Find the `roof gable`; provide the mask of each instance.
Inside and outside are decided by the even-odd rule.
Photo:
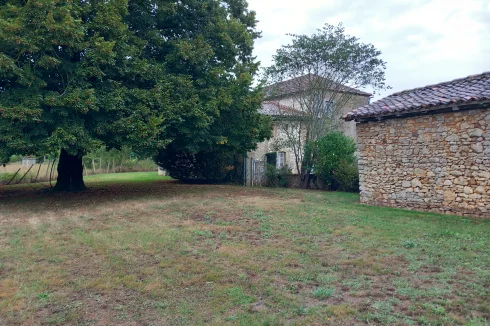
[[[266,99],[272,99],[282,97],[295,94],[302,91],[306,89],[310,78],[324,78],[319,76],[313,75],[305,75],[299,77],[276,83],[266,87]],[[362,96],[370,97],[372,94],[358,90],[354,88],[344,85],[340,85],[340,92],[350,93]]]
[[[366,118],[397,115],[415,112],[426,109],[433,110],[449,105],[468,104],[484,101],[490,101],[490,71],[484,73],[437,84],[417,88],[396,93],[368,105],[363,106],[352,111],[342,117],[347,121]]]

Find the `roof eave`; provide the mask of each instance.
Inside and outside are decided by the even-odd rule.
[[[378,114],[361,116],[359,115],[346,115],[341,118],[347,121],[365,122],[372,121],[377,121],[391,119],[402,118],[416,116],[429,115],[454,111],[460,111],[476,109],[481,109],[490,108],[490,100],[485,100],[483,101],[466,102],[454,103],[445,105],[441,105],[429,107],[420,107],[416,109],[399,112],[395,113],[391,112],[388,114]]]

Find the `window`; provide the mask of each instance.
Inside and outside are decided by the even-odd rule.
[[[265,155],[266,158],[266,162],[268,165],[277,166],[277,153],[275,152],[270,152]]]
[[[284,152],[278,152],[277,155],[277,168],[280,168],[285,166],[285,159],[286,153]]]

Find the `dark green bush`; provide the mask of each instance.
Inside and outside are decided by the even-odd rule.
[[[351,192],[359,192],[359,173],[358,169],[357,164],[353,163],[347,163],[343,164],[341,163],[333,172],[333,183],[332,188],[342,191]]]
[[[158,166],[166,170],[172,178],[191,183],[212,183],[231,182],[240,183],[243,179],[243,156],[236,154],[231,151],[202,151],[195,153],[185,152],[181,152],[170,146],[164,151],[161,151],[154,159]]]
[[[12,163],[21,162],[22,160],[22,156],[20,155],[12,155],[10,158],[9,162]]]
[[[356,147],[354,140],[346,136],[341,132],[333,132],[318,140],[315,145],[314,166],[315,174],[326,183],[330,190],[354,191],[358,191],[358,174],[355,155]]]
[[[290,177],[292,174],[291,170],[286,166],[282,167],[278,169],[273,165],[267,163],[265,174],[266,182],[266,186],[271,187],[282,187],[287,188],[290,184]]]

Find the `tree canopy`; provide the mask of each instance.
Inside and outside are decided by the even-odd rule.
[[[385,81],[385,62],[380,58],[381,52],[372,45],[363,43],[357,38],[346,34],[342,25],[334,26],[327,24],[312,35],[302,35],[290,34],[292,42],[279,48],[273,58],[273,65],[265,69],[265,77],[271,85],[270,90],[270,96],[279,96],[283,93],[291,94],[294,98],[289,105],[303,113],[302,117],[288,130],[284,131],[286,136],[278,146],[284,146],[293,149],[297,162],[297,167],[301,166],[304,184],[308,184],[308,176],[313,165],[311,151],[305,151],[309,144],[334,131],[339,130],[341,123],[341,110],[346,107],[354,108],[358,105],[356,99],[360,95],[359,91],[368,87],[375,91],[387,88]]]
[[[257,91],[252,89],[252,79],[258,67],[252,54],[254,40],[260,35],[255,29],[255,13],[248,10],[246,0],[186,0],[177,2],[166,0],[57,1],[53,0],[21,1],[0,1],[0,126],[0,162],[6,162],[12,154],[41,154],[61,149],[58,183],[60,189],[83,188],[81,157],[88,151],[102,145],[111,148],[126,145],[138,151],[152,155],[168,149],[194,153],[232,139],[225,131],[247,134],[250,143],[258,141],[264,134],[265,121],[258,117]],[[226,116],[229,121],[235,119],[235,114],[252,117],[246,127],[237,124],[232,128],[220,130],[219,122]],[[245,144],[239,146],[241,150],[255,145]]]

